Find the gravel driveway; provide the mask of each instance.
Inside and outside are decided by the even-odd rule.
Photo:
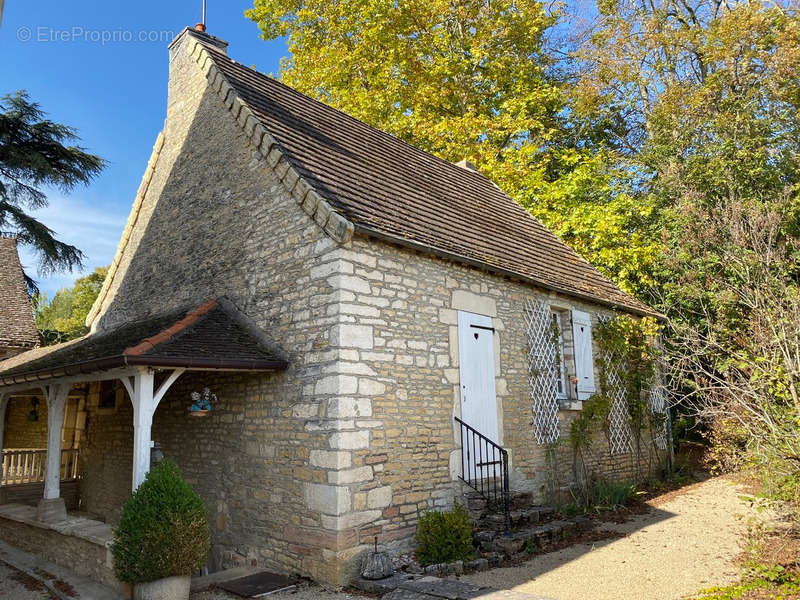
[[[623,537],[586,544],[577,544],[559,551],[539,556],[519,566],[466,575],[460,579],[471,583],[563,600],[677,600],[707,587],[732,583],[738,579],[739,571],[733,560],[740,554],[749,518],[762,518],[738,497],[745,492],[727,478],[714,478],[652,500],[649,513],[634,516],[623,524],[606,523],[600,529],[616,532]],[[360,596],[326,591],[315,585],[298,591],[269,596],[270,600],[363,600]],[[221,592],[205,592],[192,595],[192,600],[237,600],[238,597]]]
[[[606,524],[601,527],[624,534],[622,538],[572,546],[560,551],[537,557],[519,566],[472,574],[462,577],[468,582],[549,597],[555,600],[676,600],[704,588],[732,583],[738,579],[739,573],[733,559],[742,552],[743,535],[747,529],[748,518],[757,516],[739,497],[743,491],[727,478],[714,478],[655,500],[649,513],[636,516],[624,524]]]

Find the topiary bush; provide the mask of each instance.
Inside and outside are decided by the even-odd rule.
[[[111,548],[114,559],[114,568],[118,580],[133,584],[149,582],[172,576],[187,576],[203,565],[210,550],[209,523],[207,510],[202,499],[182,478],[176,463],[165,459],[149,472],[145,480],[131,496],[124,506],[120,522],[114,531],[114,541]]]
[[[469,515],[465,508],[457,503],[453,509],[444,512],[436,511],[427,512],[420,517],[416,536],[418,544],[417,551],[417,560],[423,565],[445,563],[472,558],[474,551],[472,540],[472,527]]]

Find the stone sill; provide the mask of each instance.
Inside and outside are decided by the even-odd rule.
[[[565,399],[559,399],[559,409],[563,411],[575,411],[580,412],[583,408],[583,400]]]
[[[37,519],[37,507],[18,504],[0,505],[0,517],[41,529],[54,531],[62,535],[75,537],[107,549],[111,546],[113,539],[113,531],[110,525],[83,517],[75,516],[70,516],[64,521],[57,523],[43,523]]]

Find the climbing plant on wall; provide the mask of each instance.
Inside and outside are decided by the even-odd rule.
[[[598,351],[596,361],[599,374],[598,392],[585,401],[583,411],[571,424],[568,440],[573,450],[575,477],[583,485],[588,485],[589,475],[586,470],[586,459],[591,450],[597,433],[601,431],[605,434],[610,454],[620,454],[634,451],[636,456],[637,478],[641,478],[640,468],[645,449],[651,448],[644,437],[648,436],[654,452],[648,452],[648,461],[660,456],[659,450],[664,448],[664,432],[667,417],[659,366],[660,352],[658,344],[659,326],[657,320],[650,318],[637,319],[627,315],[619,315],[599,322],[592,332]]]

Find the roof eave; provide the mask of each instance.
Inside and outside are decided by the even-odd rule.
[[[65,377],[72,377],[135,366],[162,368],[184,368],[190,370],[208,370],[250,372],[274,372],[288,369],[288,362],[281,360],[271,360],[211,359],[192,357],[155,357],[119,355],[100,359],[65,365],[59,368],[25,372],[7,376],[0,375],[0,387],[32,383],[32,384]]]
[[[372,238],[429,254],[507,277],[541,288],[581,300],[588,301],[613,309],[641,316],[652,317],[666,322],[666,316],[656,311],[650,310],[644,310],[609,301],[589,294],[583,294],[513,271],[448,251],[416,241],[386,233],[364,225],[356,223],[354,227],[354,233],[366,237]]]

